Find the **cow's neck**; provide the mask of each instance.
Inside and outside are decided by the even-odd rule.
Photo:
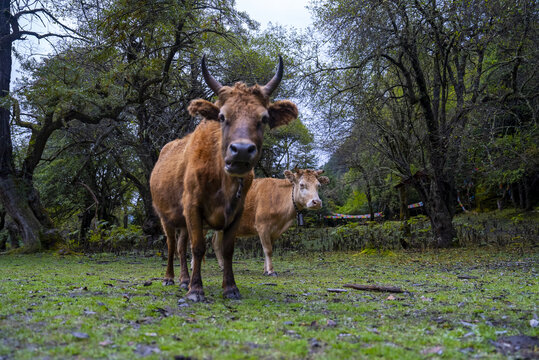
[[[226,189],[225,194],[225,212],[224,216],[225,220],[224,228],[226,229],[234,220],[238,214],[238,209],[242,206],[245,199],[244,190],[244,178],[238,177],[233,177],[225,173],[223,180],[223,189]]]

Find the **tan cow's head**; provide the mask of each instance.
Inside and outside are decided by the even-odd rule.
[[[279,55],[279,64],[277,72],[273,78],[264,86],[256,85],[249,87],[240,81],[232,87],[222,85],[210,75],[205,64],[205,58],[202,59],[202,70],[206,84],[219,96],[215,104],[202,99],[192,100],[188,110],[192,116],[201,115],[207,119],[221,122],[222,133],[222,153],[225,165],[225,171],[232,176],[244,176],[252,169],[260,157],[264,131],[266,123],[271,128],[287,124],[298,117],[298,111],[296,105],[290,101],[284,100],[270,103],[269,97],[279,84],[283,74],[283,61]]]
[[[322,208],[322,202],[319,196],[318,191],[320,185],[329,183],[329,178],[325,176],[319,176],[325,171],[321,170],[299,169],[300,170],[295,169],[293,172],[288,170],[284,171],[285,177],[294,185],[293,192],[293,197],[295,202],[299,209],[316,210]]]

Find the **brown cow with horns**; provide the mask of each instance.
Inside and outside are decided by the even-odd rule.
[[[283,74],[283,63],[280,55],[277,73],[265,86],[256,85],[248,87],[240,81],[232,87],[222,85],[208,73],[204,56],[201,65],[205,82],[219,96],[215,104],[202,99],[193,100],[187,109],[193,117],[199,115],[204,117],[193,133],[169,143],[163,148],[150,178],[150,185],[154,206],[160,218],[167,238],[168,252],[168,261],[164,285],[174,284],[173,260],[176,247],[176,235],[178,235],[178,250],[181,268],[180,277],[180,287],[189,288],[187,298],[194,301],[204,301],[204,295],[201,274],[201,262],[205,252],[205,242],[203,234],[203,226],[223,231],[223,289],[225,298],[238,299],[240,294],[235,282],[232,267],[234,243],[246,196],[254,176],[252,169],[260,157],[265,124],[272,128],[287,124],[298,117],[296,105],[286,100],[270,103],[269,97],[279,84]],[[190,238],[193,257],[193,268],[190,280],[186,259],[186,246]]]

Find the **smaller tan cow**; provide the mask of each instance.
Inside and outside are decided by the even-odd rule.
[[[263,178],[254,180],[245,200],[244,211],[241,217],[239,228],[237,233],[237,237],[259,236],[265,256],[264,275],[276,276],[272,263],[272,247],[275,240],[293,224],[298,212],[304,210],[316,210],[322,208],[322,202],[319,197],[318,190],[320,185],[329,183],[329,178],[320,175],[324,170],[301,169],[292,171],[287,170],[283,173],[287,179]],[[221,269],[223,265],[222,249],[222,232],[216,232],[212,240],[214,249]]]

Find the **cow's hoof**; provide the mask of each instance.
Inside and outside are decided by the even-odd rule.
[[[180,290],[181,289],[187,290],[189,287],[189,282],[181,282],[179,286]]]
[[[186,299],[187,299],[194,302],[203,302],[205,299],[204,294],[201,292],[190,292],[186,295]]]
[[[174,280],[172,279],[168,279],[166,278],[164,279],[162,284],[165,286],[175,285],[174,284]]]
[[[275,272],[268,273],[270,272],[265,271],[263,275],[268,276],[273,276],[275,277],[279,275]]]
[[[236,300],[240,300],[241,298],[241,296],[239,290],[236,288],[231,288],[229,289],[224,291],[223,296],[228,299]]]

